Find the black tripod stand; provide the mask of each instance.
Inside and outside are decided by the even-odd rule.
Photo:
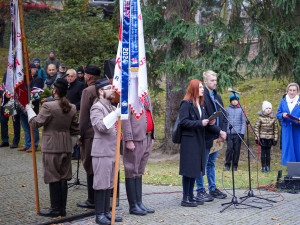
[[[84,186],[88,186],[87,185],[80,182],[79,175],[80,157],[80,149],[76,144],[76,148],[77,147],[79,152],[77,158],[77,166],[76,173],[76,177],[73,183],[68,183],[68,188],[70,188],[74,186],[80,185]]]
[[[249,190],[247,196],[241,197],[242,201],[240,202],[243,202],[247,200],[249,198],[253,197],[255,198],[264,200],[269,201],[275,203],[277,202],[269,199],[259,196],[254,195],[252,188],[251,181],[251,174],[250,159],[250,155],[248,150],[248,163],[249,181]],[[248,147],[250,143],[249,136],[249,130],[248,125],[250,125],[251,129],[258,141],[259,139],[252,126],[245,112],[241,106],[241,108],[242,110],[246,120],[247,130],[247,145]],[[241,105],[238,99],[239,98],[235,98],[238,100],[239,105]],[[235,97],[236,97],[236,93],[234,92]]]
[[[219,212],[221,213],[225,211],[228,208],[233,205],[235,206],[242,205],[250,207],[262,209],[259,207],[242,203],[242,202],[239,203],[237,198],[235,194],[235,187],[234,174],[234,170],[233,166],[231,166],[232,178],[233,196],[231,201],[230,202],[221,204],[222,206],[226,206]],[[248,149],[248,153],[250,152],[254,158],[255,158],[254,154],[252,152],[246,144],[239,134],[235,129],[228,119],[226,115],[225,110],[221,104],[216,100],[215,99],[215,103],[219,106],[224,117],[227,121],[229,125],[230,135],[231,135],[233,129],[243,143],[246,147]],[[235,154],[233,150],[232,151],[232,159],[234,159]]]

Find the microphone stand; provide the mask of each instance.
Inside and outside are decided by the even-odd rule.
[[[248,162],[249,180],[249,190],[247,196],[241,197],[242,201],[240,202],[243,202],[249,198],[253,197],[255,198],[264,200],[269,201],[275,203],[276,203],[276,201],[266,198],[259,196],[254,195],[252,188],[251,181],[251,174],[250,159],[249,150],[248,153]],[[250,141],[249,138],[249,130],[248,125],[250,125],[251,129],[258,141],[259,139],[252,126],[249,119],[248,118],[243,108],[241,107],[241,108],[246,120],[247,130],[247,145],[249,146]],[[233,92],[233,93],[237,100],[240,106],[241,106],[241,105],[236,95],[236,92]]]
[[[84,186],[88,186],[87,185],[80,182],[79,175],[79,168],[80,162],[79,164],[80,159],[79,154],[80,156],[80,149],[78,145],[78,147],[79,153],[77,159],[77,166],[76,173],[76,177],[73,183],[68,183],[68,189],[74,186],[80,185]]]
[[[231,206],[234,205],[235,207],[239,205],[249,206],[250,207],[262,209],[263,208],[247,204],[241,202],[239,203],[237,198],[235,194],[235,189],[234,174],[234,170],[232,165],[231,169],[232,175],[232,179],[233,195],[232,200],[229,202],[220,204],[223,206],[226,205],[220,212],[221,213]],[[248,150],[248,154],[249,152],[252,154],[253,158],[255,158],[254,154],[252,152],[241,137],[234,127],[230,122],[227,116],[226,115],[225,110],[221,104],[216,100],[214,100],[216,104],[220,107],[221,110],[220,110],[224,117],[227,121],[229,125],[230,133],[231,135],[231,130],[233,129],[236,133],[240,139],[246,147]],[[232,149],[232,157],[234,160],[234,152]]]

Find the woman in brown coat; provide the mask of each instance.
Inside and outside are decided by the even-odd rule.
[[[51,206],[50,209],[40,211],[40,215],[49,217],[66,216],[67,186],[67,181],[72,178],[71,161],[72,149],[77,140],[77,135],[79,135],[79,127],[77,114],[75,105],[69,103],[69,102],[66,98],[68,84],[65,79],[60,78],[56,80],[52,89],[52,94],[55,100],[50,102],[43,103],[40,113],[36,115],[30,105],[26,105],[29,123],[35,128],[43,127],[42,140],[41,144],[44,182],[49,185]]]

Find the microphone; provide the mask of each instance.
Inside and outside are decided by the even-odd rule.
[[[236,93],[237,94],[241,94],[241,93],[230,88],[228,88],[228,92]]]

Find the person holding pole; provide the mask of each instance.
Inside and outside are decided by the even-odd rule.
[[[84,78],[88,86],[88,87],[83,90],[81,99],[80,108],[79,124],[80,130],[80,138],[77,143],[81,148],[81,157],[84,168],[87,174],[87,179],[88,197],[86,201],[77,203],[77,207],[90,208],[95,208],[94,201],[93,178],[94,174],[93,172],[91,152],[94,135],[94,131],[91,123],[90,116],[90,110],[93,104],[97,98],[97,94],[96,89],[94,84],[98,79],[100,75],[100,69],[96,66],[90,65],[86,67]]]
[[[130,210],[129,209],[130,214],[140,215],[144,215],[148,213],[154,213],[155,210],[146,208],[142,202],[142,177],[148,160],[155,136],[154,122],[153,120],[151,103],[149,93],[141,101],[144,108],[144,112],[142,116],[137,120],[133,113],[129,110],[128,120],[122,120],[123,134],[123,162],[125,170],[125,182],[128,201]]]
[[[42,152],[43,172],[44,182],[49,185],[51,207],[48,209],[39,211],[39,215],[49,217],[66,216],[66,207],[68,188],[67,183],[72,177],[72,168],[71,161],[72,149],[76,142],[79,134],[79,127],[77,114],[75,105],[69,103],[69,102],[66,98],[68,84],[65,79],[60,78],[53,84],[52,93],[54,100],[43,104],[40,112],[37,116],[30,103],[26,105],[26,109],[28,116],[28,120],[32,127],[37,128],[43,126],[42,140],[41,145]]]
[[[90,113],[91,124],[92,124],[94,131],[94,136],[91,153],[94,176],[93,186],[95,197],[95,206],[96,224],[111,224],[110,201],[111,191],[114,187],[114,173],[116,158],[115,159],[117,140],[117,120],[120,115],[120,108],[115,108],[111,102],[115,96],[115,92],[111,84],[107,78],[103,78],[95,83],[96,90],[99,97],[98,101],[92,106]],[[122,222],[122,217],[116,217],[115,222]]]

